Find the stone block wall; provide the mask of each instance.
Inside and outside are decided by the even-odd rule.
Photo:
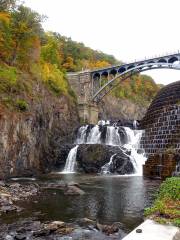
[[[178,155],[170,154],[157,154],[153,155],[150,155],[147,160],[145,165],[143,167],[143,175],[147,177],[158,178],[163,179],[172,175],[172,173],[176,171],[176,167],[179,156]]]
[[[141,122],[141,128],[145,130],[144,134],[141,140],[141,147],[145,149],[145,152],[149,155],[159,153],[163,153],[169,150],[173,151],[175,153],[180,153],[180,80],[179,82],[173,83],[163,88],[159,93],[152,103],[147,112],[144,118]]]
[[[78,103],[81,104],[88,103],[91,97],[91,76],[90,72],[82,72],[78,73],[70,73],[67,75],[68,79],[69,82],[72,88],[76,94],[78,99]]]
[[[177,163],[177,156],[180,156],[180,81],[173,83],[168,85],[161,90],[152,103],[149,108],[144,118],[140,123],[140,127],[145,130],[141,140],[141,146],[145,151],[148,157],[148,159],[145,164],[143,168],[143,172],[145,176],[152,177],[158,177],[163,178],[171,176],[176,167]]]

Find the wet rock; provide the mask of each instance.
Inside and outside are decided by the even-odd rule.
[[[180,238],[180,229],[175,235],[173,238],[173,240],[179,240]]]
[[[48,236],[50,234],[50,230],[48,229],[41,229],[33,233],[33,236],[36,237],[41,237]]]
[[[80,219],[76,222],[82,227],[87,227],[87,229],[90,225],[91,226],[95,227],[96,225],[96,221],[94,221],[88,218],[83,218],[81,219]]]
[[[0,181],[0,187],[5,187],[5,182],[4,181]]]
[[[103,225],[99,223],[97,223],[96,226],[97,229],[102,232],[106,234],[106,235],[110,235],[115,233],[119,231],[119,229],[118,225],[115,224],[111,225]]]
[[[17,234],[19,235],[16,235],[14,239],[17,240],[25,240],[26,239],[26,235],[22,234]]]
[[[62,144],[59,142],[54,142],[54,149],[53,153],[54,157],[53,169],[55,170],[62,171],[64,168],[68,154],[69,154],[69,152],[73,146],[76,146],[72,144]]]
[[[84,195],[85,193],[83,190],[78,187],[74,186],[67,186],[67,187],[64,192],[65,195]]]
[[[80,186],[77,182],[72,182],[74,181],[70,182],[66,185],[71,186],[81,187]]]
[[[0,186],[0,212],[9,213],[7,212],[15,211],[19,212],[22,211],[22,207],[21,209],[20,207],[15,205],[15,203],[16,201],[29,199],[29,198],[37,195],[39,191],[39,186],[36,184],[32,184],[22,185],[18,183],[14,183],[12,184],[5,184],[5,186]]]
[[[5,238],[5,240],[14,240],[14,237],[10,235],[6,235]]]
[[[113,163],[110,168],[110,172],[112,173],[125,174],[129,174],[134,172],[134,168],[129,156],[130,153],[128,152],[125,153],[124,151],[125,150],[115,146],[109,146],[97,144],[89,145],[83,145],[83,144],[79,146],[77,153],[77,163],[78,171],[88,173],[100,173],[101,171],[102,166],[103,166],[109,162],[112,155],[116,154],[114,158],[113,159]]]
[[[60,181],[62,182],[54,183],[45,183],[45,184],[41,186],[41,188],[46,189],[63,189],[68,186],[67,185],[64,181]]]
[[[48,224],[46,224],[45,223],[44,228],[50,231],[51,232],[57,231],[59,228],[65,227],[65,223],[60,221],[54,221]]]
[[[17,207],[16,206],[6,205],[8,206],[3,206],[1,207],[1,211],[7,213],[11,211],[16,211],[17,209]]]
[[[74,227],[70,227],[66,226],[66,227],[59,228],[56,232],[56,234],[65,235],[71,234],[74,230]]]

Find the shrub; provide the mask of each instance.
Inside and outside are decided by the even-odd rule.
[[[13,67],[0,66],[0,92],[7,92],[11,91],[13,87],[15,87],[17,83],[17,69]]]
[[[180,178],[176,177],[170,177],[172,178],[167,178],[161,185],[156,199],[152,207],[150,208],[146,208],[145,211],[145,216],[147,216],[152,215],[153,219],[160,223],[168,223],[170,222],[177,226],[180,226],[180,211],[178,205],[179,207],[180,201]]]
[[[158,197],[159,199],[168,198],[176,200],[180,200],[180,178],[174,177],[170,177],[172,178],[167,178],[165,182],[162,183],[159,191],[159,197]]]
[[[23,112],[27,111],[28,109],[28,105],[25,100],[19,99],[17,100],[16,101],[16,105],[17,109]]]

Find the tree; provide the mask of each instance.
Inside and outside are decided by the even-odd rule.
[[[21,63],[26,60],[28,62],[30,55],[30,53],[33,48],[33,44],[37,43],[37,38],[41,39],[40,38],[43,32],[41,24],[42,18],[39,14],[33,11],[29,8],[25,7],[21,5],[16,9],[18,10],[13,11],[12,15],[11,26],[11,31],[13,40],[13,48],[12,57],[10,61],[10,65],[15,65],[20,59]]]
[[[42,46],[41,51],[41,58],[45,61],[52,64],[56,64],[59,68],[61,68],[61,64],[63,60],[62,58],[61,49],[61,44],[58,40],[53,34],[49,33],[50,34],[46,34],[46,44]]]
[[[18,1],[14,0],[0,0],[0,12],[7,11],[8,11],[16,6],[16,2]]]
[[[75,71],[75,67],[73,59],[71,56],[68,56],[66,59],[65,63],[63,64],[63,68],[64,68],[68,71]]]

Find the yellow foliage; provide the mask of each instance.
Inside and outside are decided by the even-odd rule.
[[[90,69],[100,68],[104,68],[111,65],[107,62],[105,61],[98,61],[100,60],[93,62],[89,62],[88,65],[89,70]]]
[[[43,79],[48,85],[52,91],[59,95],[60,94],[62,93],[67,94],[68,92],[68,84],[65,78],[64,79],[64,74],[58,69],[56,65],[53,65],[49,63],[44,62],[42,65],[42,77]]]
[[[10,21],[10,17],[9,13],[5,12],[0,12],[0,21],[1,21],[6,24],[9,24]]]

